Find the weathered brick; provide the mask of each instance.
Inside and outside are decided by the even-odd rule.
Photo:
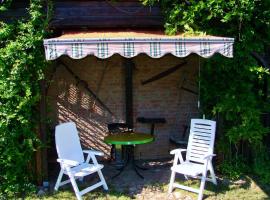
[[[87,82],[89,86],[110,109],[114,113],[112,115],[105,110],[85,89],[82,85],[76,83],[75,79],[67,72],[63,66],[58,67],[48,92],[49,114],[51,117],[53,127],[60,122],[71,121],[75,121],[80,132],[81,141],[84,146],[102,150],[109,156],[110,146],[104,143],[103,139],[107,131],[107,123],[116,122],[125,122],[125,82],[123,60],[119,55],[115,55],[110,58],[105,60],[101,60],[91,56],[85,58],[81,60],[73,60],[66,57],[61,58],[72,70],[76,74],[83,80]],[[136,131],[150,133],[150,124],[143,124],[135,122],[137,117],[162,117],[166,118],[167,124],[157,124],[155,128],[155,140],[152,144],[136,145],[136,158],[147,159],[163,158],[169,156],[168,152],[172,147],[169,141],[170,135],[181,135],[183,132],[183,124],[190,124],[190,117],[198,117],[197,101],[199,97],[178,87],[181,86],[194,90],[198,90],[196,81],[198,74],[198,56],[190,56],[187,58],[188,64],[175,72],[161,79],[142,86],[141,82],[148,79],[161,72],[182,62],[181,59],[168,55],[159,59],[152,59],[145,55],[140,55],[132,59],[135,65],[133,85],[134,87],[134,126]]]

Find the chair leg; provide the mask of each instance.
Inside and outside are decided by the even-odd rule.
[[[58,189],[63,176],[64,171],[61,167],[61,169],[58,176],[54,189],[56,192]]]
[[[104,190],[108,190],[108,187],[105,180],[103,175],[101,171],[102,170],[99,170],[97,171],[101,181],[103,185]]]
[[[200,188],[199,191],[198,200],[202,200],[203,196],[204,186],[205,188],[206,177],[206,173],[202,175]]]
[[[212,163],[209,163],[209,168],[212,181],[213,184],[217,185],[217,182],[213,167]]]
[[[68,172],[68,175],[70,179],[72,185],[76,196],[78,200],[82,200],[82,198],[80,194],[80,192],[77,185],[74,177],[72,173],[70,172]]]
[[[175,171],[172,171],[170,179],[169,188],[168,193],[171,193],[173,189],[173,185],[175,180]]]

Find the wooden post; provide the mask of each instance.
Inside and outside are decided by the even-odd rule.
[[[42,143],[42,144],[46,146],[47,142],[46,123],[46,82],[45,80],[41,80],[40,82],[40,86],[41,96],[39,107],[40,114],[39,131],[38,136]],[[38,179],[37,181],[39,185],[42,185],[43,181],[48,181],[48,167],[47,152],[47,148],[42,148],[37,151],[36,157],[36,161],[37,163],[36,168]]]
[[[35,180],[40,187],[42,184],[42,156],[40,148],[39,150],[38,148],[35,154],[35,159],[36,163],[35,164],[35,168],[36,180]],[[37,134],[38,138],[41,138],[41,135],[39,129],[37,129]]]
[[[130,129],[131,128],[132,130],[133,126],[133,70],[134,64],[131,59],[126,59],[124,60],[125,74],[125,94],[126,112],[126,122]]]

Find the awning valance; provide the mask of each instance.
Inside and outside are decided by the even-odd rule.
[[[167,54],[171,54],[177,57],[185,57],[192,53],[198,54],[206,59],[216,53],[219,53],[224,56],[229,57],[233,57],[233,47],[234,39],[230,38],[209,36],[192,37],[178,36],[167,36],[159,32],[118,32],[110,32],[84,32],[76,33],[72,32],[66,33],[57,38],[48,39],[44,40],[45,51],[47,60],[53,60],[63,55],[66,55],[74,59],[80,59],[85,57],[88,55],[93,55],[102,59],[108,58],[115,54],[119,54],[124,57],[129,58],[135,57],[139,54],[144,53],[153,58],[159,58]]]

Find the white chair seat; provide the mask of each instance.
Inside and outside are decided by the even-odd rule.
[[[105,166],[101,164],[96,165],[92,164],[84,163],[82,164],[72,168],[71,171],[73,175],[73,176],[78,177],[83,177],[91,174],[97,172],[97,171],[102,169]],[[68,175],[66,171],[65,173],[67,175]]]
[[[200,174],[202,174],[204,169],[202,164],[193,163],[189,162],[184,162],[184,163],[176,165],[172,167],[171,168],[172,171],[190,176],[196,176]]]

